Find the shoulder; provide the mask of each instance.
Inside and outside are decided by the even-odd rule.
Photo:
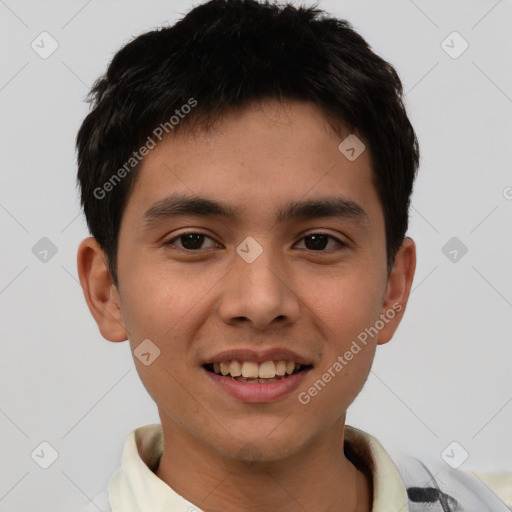
[[[509,512],[512,508],[512,473],[479,473],[468,470],[454,469],[440,463],[426,463],[412,457],[403,455],[392,457],[405,485],[411,511],[427,509],[436,510],[435,505],[441,510],[450,510],[456,512]]]

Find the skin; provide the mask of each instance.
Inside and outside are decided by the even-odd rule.
[[[160,348],[161,354],[149,367],[134,358],[141,379],[158,408],[164,435],[164,450],[156,475],[191,502],[207,512],[320,511],[371,511],[372,481],[343,454],[345,411],[361,390],[369,374],[377,345],[390,341],[404,313],[415,271],[415,243],[406,237],[388,277],[386,266],[386,246],[383,211],[371,179],[372,171],[368,149],[351,163],[337,148],[350,131],[335,133],[314,105],[297,101],[277,102],[269,100],[225,115],[211,133],[178,134],[164,141],[145,157],[122,219],[119,237],[118,262],[119,289],[114,288],[101,249],[93,238],[84,239],[78,250],[78,270],[85,297],[102,335],[113,343],[129,339],[132,352],[147,337]],[[314,366],[299,389],[272,403],[244,403],[220,391],[205,375],[201,366],[205,358],[231,348],[248,347],[260,350],[278,346],[288,348],[309,359]],[[143,215],[151,206],[172,193],[222,200],[241,210],[236,220],[213,217],[190,216],[167,218],[145,230]],[[342,196],[362,206],[368,220],[332,217],[296,219],[277,224],[274,210],[289,201]],[[402,308],[306,406],[298,402],[297,393],[308,390],[350,346],[355,338],[394,305]],[[250,235],[264,250],[250,265],[237,254],[236,247]],[[304,237],[321,231],[347,244],[339,245],[331,238],[323,250],[313,250]],[[184,230],[208,235],[195,251],[184,249]]]

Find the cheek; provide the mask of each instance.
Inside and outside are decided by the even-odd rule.
[[[123,313],[130,341],[134,343],[146,338],[166,340],[176,337],[176,331],[181,330],[193,312],[201,310],[201,304],[215,284],[215,279],[203,273],[199,279],[197,270],[172,268],[170,264],[154,263],[156,264],[134,265],[136,272],[125,272],[124,278],[119,280],[125,285],[121,291]]]
[[[302,412],[300,420],[301,426],[316,430],[327,431],[342,417],[361,391],[369,374],[375,351],[375,346],[362,346],[357,354],[352,354],[351,359],[347,360],[344,351],[334,357],[326,359],[326,363],[317,369],[315,376],[304,388],[299,390],[297,398]],[[321,424],[317,421],[321,417]],[[340,362],[338,355],[342,358]]]
[[[333,340],[332,346],[337,350],[341,350],[363,331],[374,324],[380,313],[382,302],[382,295],[386,286],[380,282],[383,279],[351,271],[344,276],[342,272],[338,277],[333,276],[325,281],[321,292],[318,288],[309,292],[308,304],[316,316],[320,328],[324,326],[323,331],[326,337]]]
[[[369,374],[376,350],[377,340],[371,328],[379,318],[381,307],[381,290],[383,283],[376,287],[373,278],[355,274],[332,281],[329,287],[329,293],[319,294],[311,301],[318,323],[318,328],[322,330],[326,340],[324,353],[313,386],[304,390],[315,404],[314,407],[322,407],[332,408],[333,419],[351,404],[362,388]]]
[[[148,392],[157,403],[180,404],[188,395],[182,393],[183,386],[190,388],[194,377],[187,373],[193,353],[193,348],[196,331],[201,324],[198,320],[205,318],[208,296],[218,279],[202,274],[199,280],[197,272],[181,271],[164,264],[133,265],[137,272],[120,274],[122,310],[130,345],[138,373]],[[144,365],[144,358],[138,358],[138,354],[142,352],[143,342],[148,346],[148,350],[144,349],[144,353],[150,352],[150,358],[157,356],[149,365]]]

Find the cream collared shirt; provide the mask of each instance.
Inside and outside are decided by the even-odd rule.
[[[108,488],[95,498],[82,512],[97,511],[99,507],[105,512],[201,512],[201,507],[186,500],[160,479],[154,473],[163,449],[162,427],[159,423],[140,427],[132,431],[125,442],[122,459],[122,466],[114,475],[110,481]],[[378,441],[370,435],[360,430],[347,425],[345,429],[345,442],[371,472],[373,491],[373,499],[372,512],[409,511],[407,493],[401,477],[393,461]],[[474,473],[492,489],[512,511],[512,473],[499,473],[492,475],[481,473]]]

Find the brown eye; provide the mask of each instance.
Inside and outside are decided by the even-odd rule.
[[[191,233],[184,233],[168,241],[165,245],[176,245],[178,248],[186,250],[195,251],[206,247],[203,247],[205,240],[209,240],[214,243],[209,247],[205,248],[211,248],[219,245],[210,237],[201,233],[189,232]],[[179,244],[175,243],[179,240]]]
[[[341,248],[346,247],[346,244],[334,237],[330,235],[322,233],[313,233],[304,237],[303,238],[305,247],[309,250],[314,251],[324,251],[327,247],[329,240],[335,241],[335,245],[333,248],[331,245],[330,249],[335,249],[336,245]]]

